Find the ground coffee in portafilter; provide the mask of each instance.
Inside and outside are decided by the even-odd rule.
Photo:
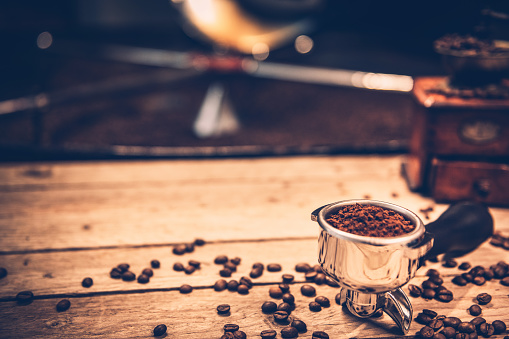
[[[341,207],[337,212],[330,215],[326,218],[327,222],[334,227],[342,231],[362,236],[379,237],[393,237],[402,235],[410,232],[414,230],[415,226],[401,214],[392,210],[372,205],[353,204]]]

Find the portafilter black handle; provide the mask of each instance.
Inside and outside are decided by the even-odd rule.
[[[493,219],[487,207],[480,203],[469,201],[454,203],[434,221],[425,226],[426,230],[434,235],[434,244],[432,248],[425,257],[430,258],[445,253],[447,257],[457,257],[471,252],[492,236],[494,228]]]

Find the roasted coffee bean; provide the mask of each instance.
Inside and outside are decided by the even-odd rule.
[[[231,277],[232,273],[232,271],[226,268],[225,268],[221,270],[220,269],[219,273],[221,277]]]
[[[312,269],[310,265],[307,263],[298,263],[297,265],[296,263],[295,270],[298,272],[305,273],[311,270]]]
[[[500,284],[504,285],[505,286],[509,286],[509,276],[507,277],[506,277],[501,280],[500,279]]]
[[[234,334],[231,332],[227,332],[223,334],[220,339],[234,339]]]
[[[322,285],[325,282],[326,278],[325,274],[321,273],[317,273],[316,277],[314,279],[314,283],[318,285]]]
[[[443,326],[444,325],[442,320],[437,319],[433,319],[427,326],[431,327],[435,332],[438,332]]]
[[[283,282],[286,283],[292,283],[294,280],[294,276],[290,274],[283,274],[282,277]]]
[[[424,313],[419,313],[415,319],[418,323],[424,325],[428,325],[433,319],[434,318]]]
[[[329,339],[329,335],[325,332],[321,331],[314,331],[312,335],[312,339]]]
[[[324,273],[322,268],[320,264],[316,264],[311,268],[318,273]]]
[[[426,259],[426,260],[431,262],[434,263],[438,263],[439,261],[437,256],[431,256]]]
[[[286,303],[290,304],[290,305],[294,304],[295,300],[295,297],[290,293],[284,293],[282,296],[282,300]]]
[[[227,289],[230,291],[237,291],[239,285],[238,281],[234,280],[230,280],[227,284]]]
[[[189,260],[188,263],[189,265],[194,267],[198,269],[199,268],[200,268],[201,263],[199,261],[193,260]]]
[[[269,288],[269,294],[272,298],[279,299],[282,297],[283,293],[281,289],[277,286],[273,286]]]
[[[222,315],[227,314],[230,312],[230,305],[226,304],[222,304],[217,306],[217,313]]]
[[[416,297],[420,297],[422,295],[422,291],[421,287],[418,286],[413,284],[409,284],[408,287],[409,292],[411,296]]]
[[[473,316],[477,316],[481,314],[482,312],[482,308],[477,305],[471,305],[468,310],[471,315]]]
[[[443,279],[439,276],[431,276],[428,278],[428,282],[429,281],[434,284],[438,286],[441,286],[443,283]]]
[[[150,264],[152,265],[150,266],[154,269],[156,269],[160,268],[160,264],[159,260],[154,260],[156,259],[152,260]]]
[[[488,323],[483,323],[479,325],[478,330],[479,334],[483,335],[484,337],[488,337],[494,334],[495,330],[493,325]]]
[[[307,326],[303,321],[296,319],[294,319],[291,324],[292,327],[296,328],[299,333],[305,333],[307,330]]]
[[[476,285],[480,286],[485,284],[486,280],[483,276],[477,276],[473,279],[473,283]]]
[[[130,265],[126,263],[122,263],[118,265],[117,264],[117,268],[122,272],[120,273],[123,273],[125,272],[129,269]]]
[[[291,314],[293,307],[288,303],[284,302],[280,304],[279,303],[277,310],[280,311],[284,311],[288,313],[289,314]]]
[[[280,283],[279,286],[278,284],[279,288],[284,292],[282,293],[286,293],[290,290],[290,286],[288,284],[284,283]]]
[[[337,293],[335,297],[335,300],[336,304],[341,305],[342,303],[341,297],[341,293]]]
[[[486,293],[481,293],[476,296],[476,299],[480,305],[485,305],[491,302],[492,298],[490,294]]]
[[[422,313],[427,315],[431,317],[433,319],[437,317],[438,313],[432,310],[428,309],[424,309],[423,308]]]
[[[318,274],[317,272],[312,270],[313,271],[308,271],[305,275],[305,279],[309,281],[314,281],[314,279],[317,275]]]
[[[244,276],[239,279],[239,283],[242,285],[244,285],[249,289],[251,289],[253,287],[253,283],[251,279],[247,277]]]
[[[265,267],[263,263],[257,262],[252,265],[252,269],[261,269],[263,271]]]
[[[227,287],[227,283],[224,279],[220,279],[216,281],[214,285],[214,290],[217,291],[222,291],[226,289]]]
[[[502,321],[500,320],[496,320],[492,322],[492,324],[494,328],[494,334],[500,334],[505,332],[507,328],[506,324]]]
[[[419,332],[419,336],[422,338],[433,338],[434,334],[434,330],[428,326],[425,326],[421,328]]]
[[[62,312],[66,311],[70,308],[71,304],[69,300],[67,299],[62,299],[56,304],[56,308],[57,312]]]
[[[433,337],[431,338],[436,339],[446,339],[445,335],[441,333],[435,333]]]
[[[474,276],[472,274],[468,273],[463,273],[462,272],[461,277],[464,279],[468,282],[472,282],[474,278]]]
[[[319,303],[322,307],[330,307],[330,303],[329,299],[323,296],[319,296],[315,298],[315,302]]]
[[[284,311],[275,311],[273,315],[275,321],[282,323],[286,322],[288,318],[288,313]]]
[[[194,273],[194,271],[197,269],[193,266],[189,265],[190,266],[186,266],[184,269],[185,274],[189,274],[187,275]]]
[[[249,274],[251,278],[255,279],[259,277],[263,274],[263,269],[259,268],[255,268],[251,270],[250,274]]]
[[[144,284],[148,283],[150,279],[149,276],[145,275],[146,274],[142,274],[138,276],[137,281],[139,283]]]
[[[457,329],[459,332],[464,333],[471,333],[475,331],[475,326],[469,322],[462,322],[458,325]]]
[[[260,334],[261,338],[264,339],[273,339],[277,336],[277,332],[274,330],[263,330]]]
[[[191,286],[187,284],[183,284],[179,289],[180,293],[182,294],[186,294],[191,293],[193,289],[192,286]]]
[[[136,275],[132,272],[131,271],[127,271],[123,273],[122,274],[122,280],[127,281],[134,281],[136,279]]]
[[[433,290],[439,287],[435,284],[429,280],[427,280],[423,282],[422,283],[421,285],[423,289],[433,289]]]
[[[224,264],[224,268],[227,269],[228,269],[233,272],[236,272],[237,270],[237,266],[231,262],[228,262]]]
[[[423,289],[422,296],[424,298],[429,299],[433,299],[435,297],[436,293],[433,289]]]
[[[281,337],[284,338],[297,338],[298,336],[298,330],[295,328],[291,326],[288,326],[281,329]]]
[[[86,288],[88,288],[92,286],[93,285],[93,281],[92,278],[88,277],[86,278],[84,278],[82,282],[82,286]]]
[[[455,317],[447,317],[442,320],[444,324],[444,326],[449,327],[453,327],[451,328],[457,329],[461,321],[459,318]]]
[[[268,264],[267,266],[267,270],[270,272],[278,272],[282,270],[282,268],[280,264],[272,263],[274,264]]]
[[[455,276],[452,280],[453,283],[459,286],[465,286],[467,284],[467,280],[466,280],[461,276]]]
[[[339,287],[339,283],[334,280],[331,278],[327,276],[325,278],[325,282],[328,286],[333,287]]]
[[[446,327],[440,332],[447,338],[454,338],[456,335],[456,329],[455,329],[451,327]]]
[[[313,286],[305,284],[301,286],[301,291],[302,295],[310,297],[314,296],[316,292],[316,290]]]
[[[122,273],[117,269],[115,268],[110,271],[110,277],[114,279],[121,279],[122,277]]]
[[[153,330],[154,337],[155,336],[161,336],[165,334],[167,330],[167,326],[163,324],[158,324]]]
[[[470,321],[471,325],[472,323],[477,329],[479,325],[486,322],[486,320],[484,318],[480,317],[476,317],[474,318]]]
[[[495,278],[500,279],[504,278],[507,273],[507,269],[502,266],[496,265],[493,270]]]
[[[309,303],[309,309],[314,312],[318,312],[321,311],[322,308],[320,304],[316,302],[315,303],[314,301]]]
[[[494,271],[491,267],[490,269],[486,270],[483,276],[487,281],[488,281],[492,280],[495,276]]]
[[[217,256],[214,260],[214,263],[219,265],[222,264],[226,264],[224,263],[228,262],[228,257],[225,255],[221,255]]]
[[[443,268],[444,267],[450,268],[455,267],[457,266],[457,262],[453,259],[449,259],[445,261],[442,264]]]
[[[428,269],[426,273],[426,276],[430,276],[428,277],[435,276],[440,276],[440,272],[438,270],[434,269]]]
[[[223,328],[224,332],[232,332],[232,333],[239,330],[239,325],[235,324],[225,324]]]
[[[453,300],[453,295],[451,294],[437,294],[435,298],[436,300],[447,303]]]
[[[185,252],[189,253],[194,252],[195,247],[194,244],[195,243],[188,243],[184,245],[185,247]]]
[[[461,270],[469,270],[471,267],[470,263],[466,262],[461,263],[458,267]]]
[[[497,237],[493,236],[490,240],[490,244],[497,247],[502,247],[504,242],[505,238],[501,237]]]
[[[181,244],[181,245],[174,246],[172,250],[173,254],[178,255],[182,255],[186,253],[186,245]]]
[[[230,258],[230,262],[235,265],[237,266],[240,265],[241,261],[241,258],[239,257],[235,257],[231,259]]]
[[[235,339],[246,339],[247,337],[246,333],[240,330],[233,332],[234,338]]]
[[[183,264],[179,262],[175,262],[177,263],[174,263],[173,268],[174,271],[184,271],[185,268]]]
[[[153,270],[150,268],[145,268],[144,270],[143,268],[142,274],[143,274],[149,277],[149,278],[153,276]]]
[[[482,266],[478,265],[474,267],[468,272],[474,277],[479,276],[484,274],[485,268]]]
[[[8,274],[7,270],[3,267],[0,267],[0,279],[1,279],[5,278]]]
[[[470,339],[470,337],[468,333],[457,333],[455,337],[455,339]]]
[[[249,293],[249,287],[245,285],[241,284],[240,284],[237,289],[237,292],[242,295],[250,294]]]
[[[204,243],[206,243],[204,239],[198,238],[197,237],[194,241],[194,244],[197,246],[202,246],[206,244]]]
[[[267,301],[263,303],[261,307],[263,313],[267,314],[271,314],[277,311],[277,305],[275,302],[269,301]]]

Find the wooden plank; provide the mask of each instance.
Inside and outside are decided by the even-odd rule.
[[[274,329],[279,332],[283,326],[274,322],[272,316],[263,314],[260,307],[263,302],[270,299],[267,286],[255,286],[247,296],[228,291],[216,292],[209,289],[195,290],[190,294],[184,295],[176,291],[74,298],[70,298],[71,307],[67,312],[58,313],[54,310],[59,298],[36,300],[31,305],[21,306],[11,302],[0,303],[0,337],[5,338],[59,337],[74,338],[87,338],[97,336],[112,338],[151,338],[153,328],[160,323],[168,325],[168,338],[219,338],[222,334],[222,327],[227,323],[236,323],[251,338],[258,336],[263,329]],[[386,314],[380,320],[365,320],[356,318],[343,311],[333,300],[338,290],[322,285],[317,288],[317,295],[323,295],[331,299],[331,307],[316,313],[309,311],[308,304],[312,298],[302,296],[298,284],[290,286],[296,300],[296,307],[291,316],[306,322],[308,329],[307,333],[299,334],[299,338],[311,338],[312,332],[318,330],[325,331],[333,338],[358,338],[391,337],[400,333]],[[424,308],[438,310],[439,314],[458,317],[466,321],[473,319],[466,311],[477,294],[486,290],[485,286],[471,286],[462,288],[453,301],[447,304],[436,301],[426,301],[422,298],[412,299],[415,315]],[[490,322],[496,320],[509,321],[509,304],[505,302],[507,289],[489,288],[492,292],[493,299],[491,303],[483,307],[483,316]],[[216,306],[227,302],[231,307],[230,317],[219,316],[216,312]],[[410,336],[423,326],[414,321],[411,326]]]

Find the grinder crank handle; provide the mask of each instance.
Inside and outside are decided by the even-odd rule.
[[[470,252],[479,246],[493,234],[493,219],[487,207],[479,203],[470,201],[454,203],[436,220],[430,223],[425,226],[426,230],[434,235],[434,244],[432,248],[425,257],[433,257],[445,253],[447,257],[458,257]]]

